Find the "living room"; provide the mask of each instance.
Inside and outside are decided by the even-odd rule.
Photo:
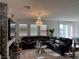
[[[61,1],[55,0],[1,0],[1,7],[3,6],[3,8],[3,10],[2,9],[0,9],[6,16],[3,17],[2,14],[0,15],[1,17],[0,19],[4,21],[0,21],[1,29],[0,28],[0,33],[2,33],[0,36],[1,40],[0,38],[0,51],[1,59],[50,59],[48,58],[53,59],[77,59],[79,58],[78,54],[79,54],[79,22],[78,16],[79,14],[78,9],[79,11],[79,1],[77,0],[59,0]],[[2,11],[5,9],[6,9],[4,13],[4,11]],[[6,48],[1,48],[4,46]],[[5,34],[4,36],[3,34],[4,32]],[[3,5],[4,5],[7,7],[5,7]],[[52,53],[49,53],[50,52]]]

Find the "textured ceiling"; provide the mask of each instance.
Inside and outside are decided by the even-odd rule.
[[[27,6],[27,4],[26,0],[1,0],[4,2],[8,3],[8,5],[10,9],[12,12],[12,14],[13,12],[16,19],[30,19],[35,18],[38,14],[40,12],[43,19],[52,20],[59,20],[74,21],[79,21],[79,0],[30,0],[30,3],[31,9],[26,8],[23,6]]]

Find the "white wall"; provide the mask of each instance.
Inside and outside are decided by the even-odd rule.
[[[59,24],[67,24],[72,25],[73,33],[72,33],[72,37],[75,35],[73,34],[75,32],[74,27],[74,25],[75,23],[71,21],[58,21],[49,20],[45,22],[47,23],[46,24],[49,26],[47,27],[52,29],[53,27],[55,30],[54,35],[56,36],[60,36],[59,33]]]
[[[55,36],[59,36],[59,22],[58,21],[46,20],[45,22],[47,25],[48,29],[53,29],[54,27],[54,34]]]
[[[55,32],[54,30],[54,34],[55,36],[59,36],[59,34],[57,33],[59,33],[58,29],[59,23],[58,25],[58,21],[45,20],[41,20],[43,21],[43,24],[47,24],[48,29],[53,29],[54,27]],[[18,23],[22,23],[29,24],[35,24],[35,20],[28,20],[24,19],[27,20],[23,22],[23,20],[17,20]]]
[[[43,24],[47,24],[48,29],[53,29],[54,28],[55,29],[54,34],[55,36],[59,36],[59,24],[61,23],[65,24],[69,24],[73,26],[73,37],[79,37],[79,22],[66,21],[61,21],[49,20],[42,20],[43,22]],[[37,20],[31,19],[33,20],[28,20],[24,19],[22,20],[17,20],[17,23],[22,23],[29,24],[33,23],[31,24],[35,24],[35,21]]]

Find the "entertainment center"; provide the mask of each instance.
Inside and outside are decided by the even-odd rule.
[[[16,59],[16,53],[14,52],[15,46],[16,45],[15,42],[16,37],[15,39],[16,35],[16,22],[14,21],[10,18],[8,18],[8,36],[7,49],[7,54],[9,59],[15,59]],[[15,58],[14,58],[14,57],[15,57]]]

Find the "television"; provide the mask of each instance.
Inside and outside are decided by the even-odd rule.
[[[10,40],[14,37],[16,36],[16,22],[14,21],[10,18],[8,18],[8,40]]]

